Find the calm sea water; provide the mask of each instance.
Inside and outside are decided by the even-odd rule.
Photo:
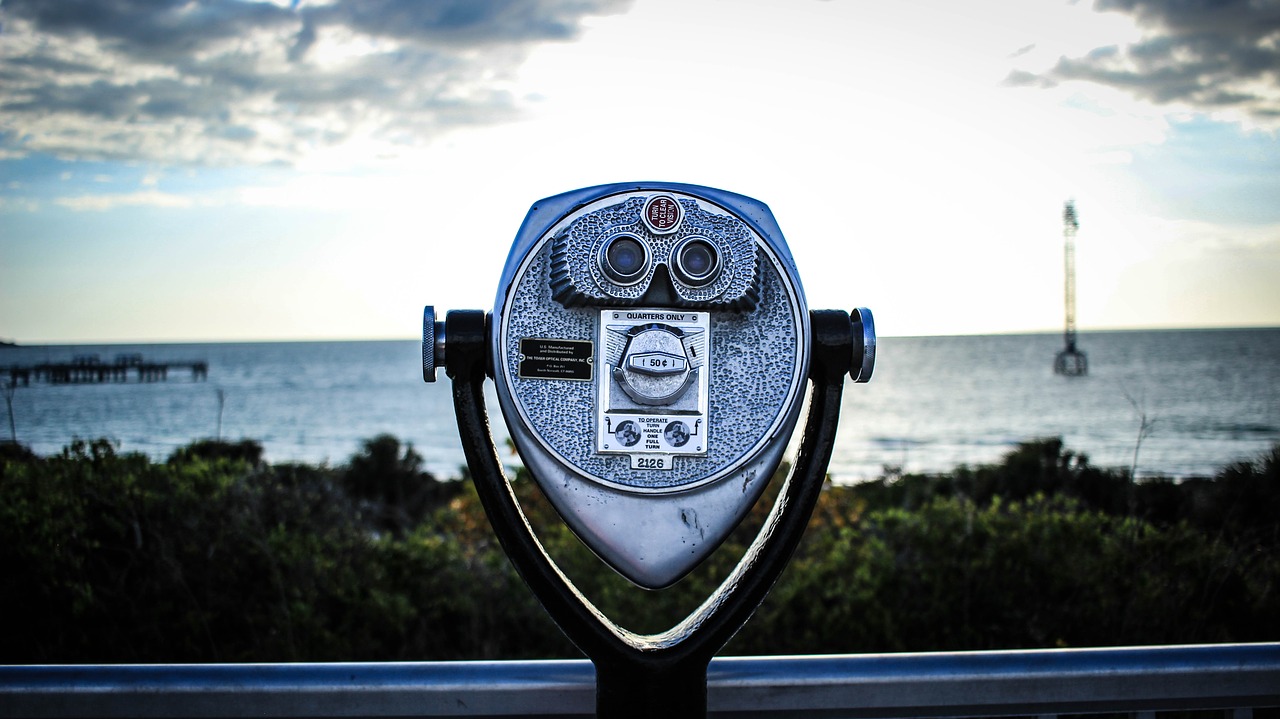
[[[840,480],[855,481],[879,476],[887,465],[912,472],[945,471],[957,465],[993,462],[1021,440],[1058,435],[1098,466],[1130,467],[1136,454],[1139,475],[1208,476],[1230,461],[1255,458],[1280,439],[1280,328],[1263,329],[1084,333],[1079,340],[1091,363],[1088,377],[1066,378],[1052,374],[1052,359],[1062,342],[1057,334],[907,338],[881,338],[875,376],[868,385],[847,384],[839,439],[830,470]],[[70,360],[74,355],[97,354],[108,363],[118,354],[140,353],[150,360],[203,359],[210,365],[207,381],[195,381],[184,371],[173,372],[167,382],[82,385],[31,384],[12,393],[12,410],[17,439],[42,454],[55,453],[75,438],[110,438],[122,449],[162,458],[193,439],[216,436],[261,440],[269,460],[343,463],[371,436],[387,432],[413,444],[427,459],[428,469],[442,476],[456,476],[463,461],[446,379],[430,385],[421,382],[419,343],[413,341],[0,347],[0,366]],[[8,416],[0,416],[0,437],[9,438]],[[507,435],[499,417],[493,419],[499,442]]]

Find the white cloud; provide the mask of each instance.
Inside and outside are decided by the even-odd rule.
[[[455,127],[512,119],[520,110],[502,86],[502,80],[534,44],[575,38],[584,16],[617,11],[623,0],[462,0],[432,3],[401,0],[351,0],[289,8],[277,4],[239,0],[169,0],[143,4],[120,0],[9,0],[0,7],[5,42],[0,44],[0,148],[9,153],[41,152],[71,159],[155,160],[176,164],[243,164],[292,163],[311,151],[357,140],[376,143],[384,154],[427,142]]]
[[[107,211],[118,207],[133,206],[146,206],[170,208],[187,208],[196,206],[197,201],[191,197],[149,190],[129,193],[94,194],[60,197],[54,200],[53,204],[76,211]]]

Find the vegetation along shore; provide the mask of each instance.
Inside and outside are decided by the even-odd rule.
[[[38,457],[18,445],[0,445],[0,636],[0,663],[368,661],[579,657],[523,586],[494,538],[469,480],[439,480],[422,470],[422,457],[394,437],[382,434],[340,466],[268,463],[257,442],[199,441],[161,462],[117,450],[106,440],[73,443],[56,456]],[[1053,438],[1021,444],[996,464],[931,475],[893,475],[859,485],[827,487],[795,559],[760,609],[724,652],[729,655],[954,650],[1280,640],[1280,445],[1253,461],[1228,464],[1210,479],[1130,481],[1128,470],[1097,468]],[[513,483],[550,552],[596,604],[634,631],[661,631],[682,618],[726,576],[763,518],[764,505],[695,573],[667,591],[645,593],[608,571],[559,522],[527,476],[517,476]]]

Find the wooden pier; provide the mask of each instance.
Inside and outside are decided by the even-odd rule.
[[[136,377],[136,381],[145,383],[168,380],[169,370],[190,370],[193,381],[206,380],[208,373],[208,363],[202,360],[154,361],[145,360],[140,354],[118,354],[112,363],[103,362],[95,355],[77,356],[69,362],[49,362],[33,365],[12,365],[0,368],[0,373],[7,374],[7,383],[10,387],[20,385],[27,386],[33,380],[47,382],[51,384],[81,384],[122,383],[130,381],[131,376]]]

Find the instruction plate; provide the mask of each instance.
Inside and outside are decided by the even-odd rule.
[[[708,385],[710,313],[703,311],[634,308],[602,310],[600,316],[601,368],[597,375],[598,393],[596,451],[603,454],[630,454],[631,469],[671,470],[675,456],[706,456],[708,448]]]

